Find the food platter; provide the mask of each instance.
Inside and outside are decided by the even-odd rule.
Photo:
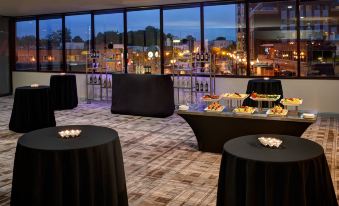
[[[269,116],[280,116],[278,117],[286,116],[288,114],[288,110],[286,109],[284,109],[280,106],[274,106],[276,107],[267,110],[266,114]]]
[[[204,111],[209,112],[222,112],[225,108],[225,106],[223,106],[220,104],[216,102],[213,102],[213,103],[209,105],[209,106],[204,109]]]
[[[232,111],[236,114],[240,114],[249,115],[253,114],[256,110],[256,108],[247,106],[243,106],[236,108]]]
[[[255,101],[263,101],[270,102],[277,101],[281,96],[282,95],[270,94],[262,94],[252,93],[250,96],[251,99]]]
[[[221,97],[218,95],[203,95],[205,96],[201,97],[201,100],[207,102],[216,102],[221,100]]]
[[[247,98],[249,96],[248,94],[232,93],[226,93],[222,95],[222,98],[227,99],[243,100]]]
[[[303,103],[303,99],[299,98],[284,98],[282,99],[281,99],[280,103],[284,105],[285,106],[299,106]]]

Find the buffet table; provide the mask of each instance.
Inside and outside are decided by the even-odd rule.
[[[15,92],[13,108],[9,125],[9,129],[16,132],[23,133],[47,127],[52,127],[56,125],[53,106],[51,101],[50,86],[39,86],[35,87],[27,86],[16,88]]]
[[[283,206],[318,206],[322,205],[331,206],[338,206],[335,193],[326,159],[323,148],[318,144],[306,139],[282,135],[251,135],[237,138],[229,141],[224,145],[219,177],[218,191],[217,196],[217,206],[262,206],[266,205]],[[277,138],[283,141],[281,146],[275,149],[264,147],[257,139],[262,136],[268,136]]]
[[[232,112],[225,109],[223,112],[205,112],[203,105],[196,105],[185,112],[180,110],[176,113],[184,118],[191,127],[197,139],[198,145],[200,151],[208,152],[221,153],[224,143],[229,140],[240,136],[265,133],[288,135],[296,136],[300,137],[309,126],[317,120],[315,119],[305,119],[301,117],[302,110],[297,114],[292,114],[285,117],[279,117],[267,116],[265,111],[259,113],[255,113],[251,115],[242,114],[235,114]]]
[[[33,205],[36,206],[55,206],[74,205],[91,206],[95,205],[106,206],[124,206],[128,204],[122,153],[118,133],[112,129],[94,126],[71,126],[53,127],[34,131],[24,135],[18,140],[14,163],[11,199],[11,206]],[[78,129],[82,130],[80,136],[76,138],[64,139],[60,138],[58,132],[66,129]]]
[[[55,110],[73,109],[73,108],[77,107],[78,103],[77,87],[76,82],[76,76],[74,75],[64,74],[62,75],[52,75],[50,79],[50,84],[52,100],[52,103]]]
[[[149,75],[127,74],[112,74],[112,99],[111,112],[113,113],[131,115],[149,116],[152,117],[165,117],[169,116],[173,114],[175,109],[174,100],[173,83],[170,75]]]
[[[280,98],[274,103],[278,104],[283,96],[283,92],[282,85],[280,80],[272,79],[253,79],[248,81],[247,89],[245,93],[250,94],[253,92],[260,94],[271,94],[280,95]],[[256,107],[258,106],[258,102],[254,101],[248,97],[248,98],[244,100],[243,105],[248,106]],[[263,107],[268,107],[268,103],[267,102],[263,102]]]

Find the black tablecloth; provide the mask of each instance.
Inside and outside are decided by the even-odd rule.
[[[48,127],[52,127],[56,125],[53,107],[51,102],[50,89],[48,86],[40,86],[36,88],[33,88],[29,86],[24,87],[20,87],[16,88],[13,107],[10,121],[9,125],[9,129],[13,131],[22,133],[31,131],[42,128]]]
[[[283,92],[282,85],[280,80],[270,79],[267,80],[263,79],[252,79],[254,80],[249,80],[248,83],[246,93],[248,94],[252,94],[250,93],[255,92],[259,94],[274,94],[281,95],[280,99],[276,101],[276,104],[279,104],[280,101],[283,96]],[[246,106],[250,106],[257,107],[258,103],[257,102],[252,100],[248,97],[248,98],[244,100],[243,105]],[[267,102],[263,102],[263,107],[268,107],[268,103]]]
[[[120,114],[135,115],[155,117],[166,117],[172,115],[174,112],[175,107],[174,102],[174,98],[173,83],[170,75],[148,75],[126,74],[112,74],[112,101],[111,112]]]
[[[95,206],[123,206],[128,204],[122,153],[119,138],[117,132],[108,128],[92,126],[65,126],[42,129],[31,132],[24,135],[19,139],[16,150],[14,165],[11,201],[12,206],[34,205],[35,206],[64,206],[68,205]],[[73,139],[62,139],[58,138],[58,131],[66,129],[78,129],[82,130],[80,137]]]
[[[77,107],[78,103],[77,87],[76,82],[76,76],[74,75],[52,75],[50,79],[50,84],[52,99],[53,106],[55,110],[73,109],[73,108]]]
[[[231,206],[315,206],[338,206],[329,170],[324,152],[322,147],[316,143],[309,140],[291,136],[267,135],[253,135],[236,138],[225,143],[220,169],[217,202],[218,206],[226,205]],[[283,140],[282,148],[278,149],[272,149],[262,146],[257,139],[259,136],[275,136]]]

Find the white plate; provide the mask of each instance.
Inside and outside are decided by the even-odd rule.
[[[304,119],[315,119],[316,117],[316,115],[311,113],[303,113],[302,116]]]
[[[189,106],[185,105],[180,105],[178,109],[178,110],[185,111],[189,110]]]
[[[302,98],[299,104],[285,102],[284,103],[283,98],[280,102],[282,105],[287,106],[300,106],[303,102]]]
[[[246,99],[249,95],[250,94],[241,94],[240,93],[241,97],[230,97],[225,95],[229,94],[233,94],[231,93],[227,93],[221,96],[225,99],[229,99],[242,100]]]
[[[235,111],[236,109],[233,110],[233,113],[237,114],[246,115],[251,115],[256,111],[256,107],[251,113],[247,112],[237,112]]]
[[[221,100],[221,99],[220,95],[218,99],[205,99],[201,97],[201,101],[208,102],[216,102]]]
[[[252,100],[257,101],[266,101],[268,102],[273,101],[271,102],[276,101],[282,96],[280,95],[278,95],[277,98],[256,98],[250,97]]]
[[[286,116],[288,112],[288,110],[284,109],[283,108],[283,112],[281,114],[277,114],[272,112],[270,108],[269,110],[267,110],[266,114],[270,116],[281,116],[279,117],[284,116]]]
[[[204,111],[209,112],[222,112],[225,108],[225,106],[220,107],[218,110],[212,110],[208,109],[208,107],[205,108]]]

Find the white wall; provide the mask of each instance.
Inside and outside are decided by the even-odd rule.
[[[283,92],[285,97],[300,97],[304,99],[304,102],[301,109],[309,109],[316,110],[320,112],[332,112],[339,113],[339,80],[315,80],[309,79],[305,80],[297,79],[282,79]],[[43,85],[49,85],[49,79],[52,74],[48,73],[24,72],[13,72],[13,89],[19,86],[29,85],[33,83],[37,83]],[[249,78],[217,78],[216,83],[216,93],[219,94],[227,92],[245,92]],[[86,87],[85,74],[76,74],[77,80],[78,95],[80,99],[86,99]]]

